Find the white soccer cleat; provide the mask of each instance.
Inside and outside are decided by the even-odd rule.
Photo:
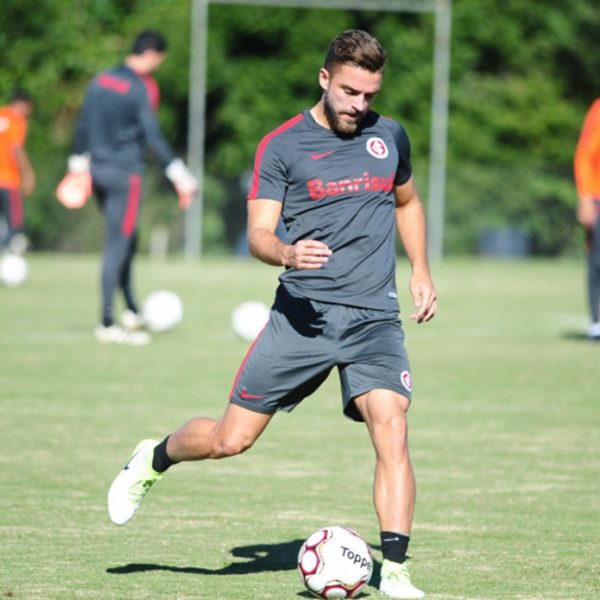
[[[381,570],[381,580],[379,589],[382,594],[392,598],[411,600],[425,598],[425,593],[413,585],[410,580],[410,576],[406,562],[404,563],[399,563],[384,559]]]
[[[23,234],[19,232],[12,237],[9,243],[8,248],[11,252],[15,254],[20,256],[24,255],[30,244],[29,239]]]
[[[162,473],[155,471],[152,467],[153,452],[159,441],[147,439],[138,444],[128,462],[114,480],[108,492],[108,512],[111,520],[117,525],[123,525],[129,521],[138,509],[142,501],[149,490],[158,480],[162,478]]]
[[[600,341],[600,322],[594,322],[592,323],[591,323],[588,329],[588,338],[593,341]]]
[[[140,313],[136,313],[128,309],[122,313],[121,318],[121,324],[125,330],[130,331],[139,331],[145,329],[146,326],[146,322],[144,318]]]
[[[126,331],[123,327],[116,325],[107,326],[99,325],[94,330],[96,339],[101,343],[106,344],[120,344],[138,346],[147,345],[151,340],[150,335],[144,331]]]

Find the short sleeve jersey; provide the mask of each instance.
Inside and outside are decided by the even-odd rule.
[[[165,166],[174,158],[174,153],[162,135],[156,116],[159,100],[158,84],[150,76],[138,74],[125,65],[120,65],[96,76],[87,88],[86,95],[77,126],[73,151],[77,154],[90,153],[93,164],[113,166],[130,171],[140,171],[143,165],[146,148],[150,148],[156,155],[161,163]]]
[[[280,275],[280,281],[293,293],[319,301],[377,309],[398,309],[395,275],[395,203],[394,186],[407,182],[412,175],[409,139],[403,127],[395,121],[372,112],[368,113],[354,136],[343,136],[318,124],[309,110],[305,110],[263,138],[257,150],[252,186],[247,199],[268,199],[282,202],[282,216],[291,244],[303,239],[323,241],[333,251],[327,264],[316,270],[300,270],[288,268]]]
[[[575,155],[574,162],[575,179],[578,193],[581,198],[587,197],[600,200],[600,97],[591,106],[586,116],[581,132]]]
[[[27,132],[27,122],[24,116],[9,106],[0,107],[0,187],[8,188],[10,189],[19,187],[21,180],[20,170],[14,152],[16,148],[20,148],[24,146]]]

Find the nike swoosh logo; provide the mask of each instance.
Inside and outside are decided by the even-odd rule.
[[[314,160],[318,160],[322,158],[326,157],[334,153],[336,151],[334,150],[322,153],[314,153],[310,155],[311,159]]]
[[[240,395],[243,399],[261,399],[265,397],[262,395],[255,395],[247,393],[246,389],[245,388],[241,390]]]
[[[139,451],[132,455],[127,463],[124,467],[123,470],[129,470],[129,466],[134,459],[140,452],[142,450],[139,450]]]
[[[381,541],[386,542],[399,541],[400,539],[399,537],[396,537],[388,539],[384,539]]]

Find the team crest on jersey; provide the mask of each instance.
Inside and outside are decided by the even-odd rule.
[[[377,137],[372,137],[367,140],[366,144],[366,148],[369,153],[374,157],[378,159],[384,159],[388,157],[389,153],[388,148],[386,144],[381,138]]]
[[[410,372],[406,371],[402,371],[401,376],[401,380],[403,385],[407,391],[411,392],[412,390],[412,378]]]

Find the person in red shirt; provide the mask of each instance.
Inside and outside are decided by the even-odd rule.
[[[588,332],[589,339],[600,341],[600,193],[600,97],[591,106],[585,118],[578,142],[574,160],[574,171],[578,197],[577,219],[586,230],[587,252],[587,276],[588,298],[591,321]]]
[[[5,222],[4,232],[0,234],[0,251],[8,249],[15,252],[24,250],[23,236],[19,235],[23,227],[23,213],[22,198],[30,195],[35,187],[35,174],[25,150],[25,144],[27,133],[28,119],[33,109],[33,101],[30,95],[24,91],[19,90],[13,94],[8,105],[0,107],[0,216]]]

